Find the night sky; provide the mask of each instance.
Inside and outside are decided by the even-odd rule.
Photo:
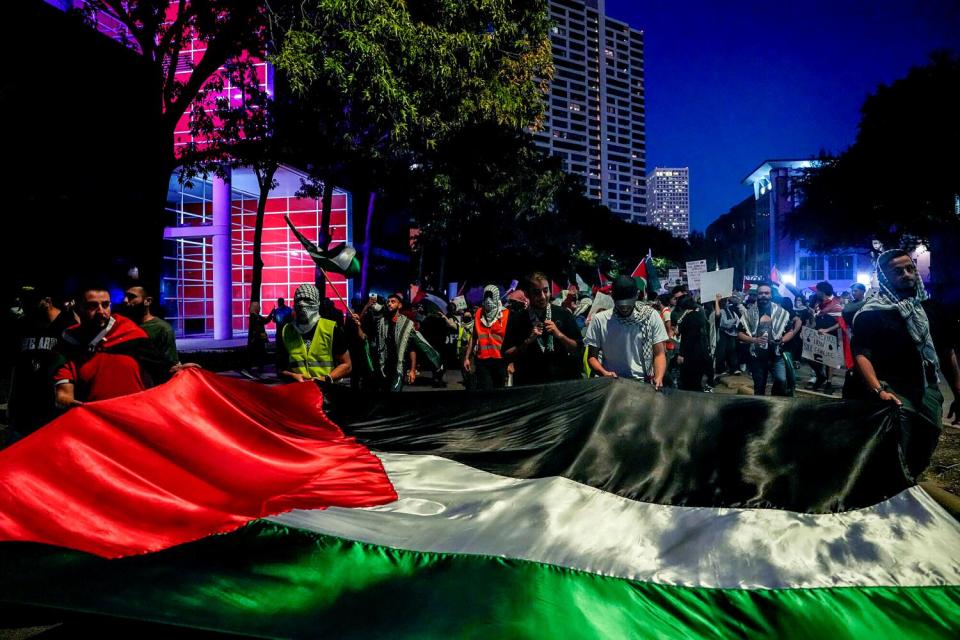
[[[840,153],[855,140],[861,103],[880,83],[889,83],[905,75],[911,66],[924,63],[934,48],[960,49],[960,0],[860,0],[817,0],[802,2],[691,0],[684,2],[637,0],[607,0],[607,14],[645,32],[648,171],[655,166],[690,166],[692,229],[700,230],[751,192],[739,182],[765,159],[807,158],[823,149]]]

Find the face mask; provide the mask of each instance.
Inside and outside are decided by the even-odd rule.
[[[483,307],[486,312],[491,313],[496,310],[498,306],[496,301],[491,298],[486,298],[483,302]]]

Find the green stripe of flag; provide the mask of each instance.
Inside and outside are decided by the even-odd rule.
[[[36,545],[3,545],[0,562],[18,578],[0,585],[0,599],[200,628],[273,637],[510,638],[592,637],[917,638],[952,638],[960,634],[960,587],[895,587],[762,590],[676,587],[608,577],[538,563],[494,557],[406,551],[306,532],[259,520],[241,530],[150,555],[111,561]]]

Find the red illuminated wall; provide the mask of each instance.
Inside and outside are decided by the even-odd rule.
[[[294,292],[301,283],[314,283],[314,264],[284,221],[284,214],[289,212],[292,223],[311,240],[317,237],[321,219],[321,200],[292,197],[270,197],[267,202],[261,252],[264,264],[261,292],[262,312],[265,316],[275,306],[277,298],[283,297],[291,307]],[[177,285],[175,325],[180,333],[196,334],[213,332],[213,279],[212,240],[207,238],[177,240]],[[253,256],[252,252],[256,213],[256,197],[235,191],[232,209],[232,311],[234,331],[242,335],[247,329]],[[338,191],[333,198],[330,228],[334,243],[347,242],[350,236],[348,216],[348,195]],[[349,300],[349,292],[346,279],[331,273],[325,295],[343,308],[334,291],[334,286]],[[200,216],[192,221],[210,223],[210,202],[184,204],[183,210]]]

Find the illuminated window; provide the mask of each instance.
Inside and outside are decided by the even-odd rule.
[[[805,256],[799,258],[798,273],[798,280],[814,280],[819,281],[824,279],[824,261],[822,256]]]
[[[830,255],[828,259],[829,278],[837,280],[843,279],[852,280],[854,277],[854,261],[853,256],[847,255],[836,256]]]

